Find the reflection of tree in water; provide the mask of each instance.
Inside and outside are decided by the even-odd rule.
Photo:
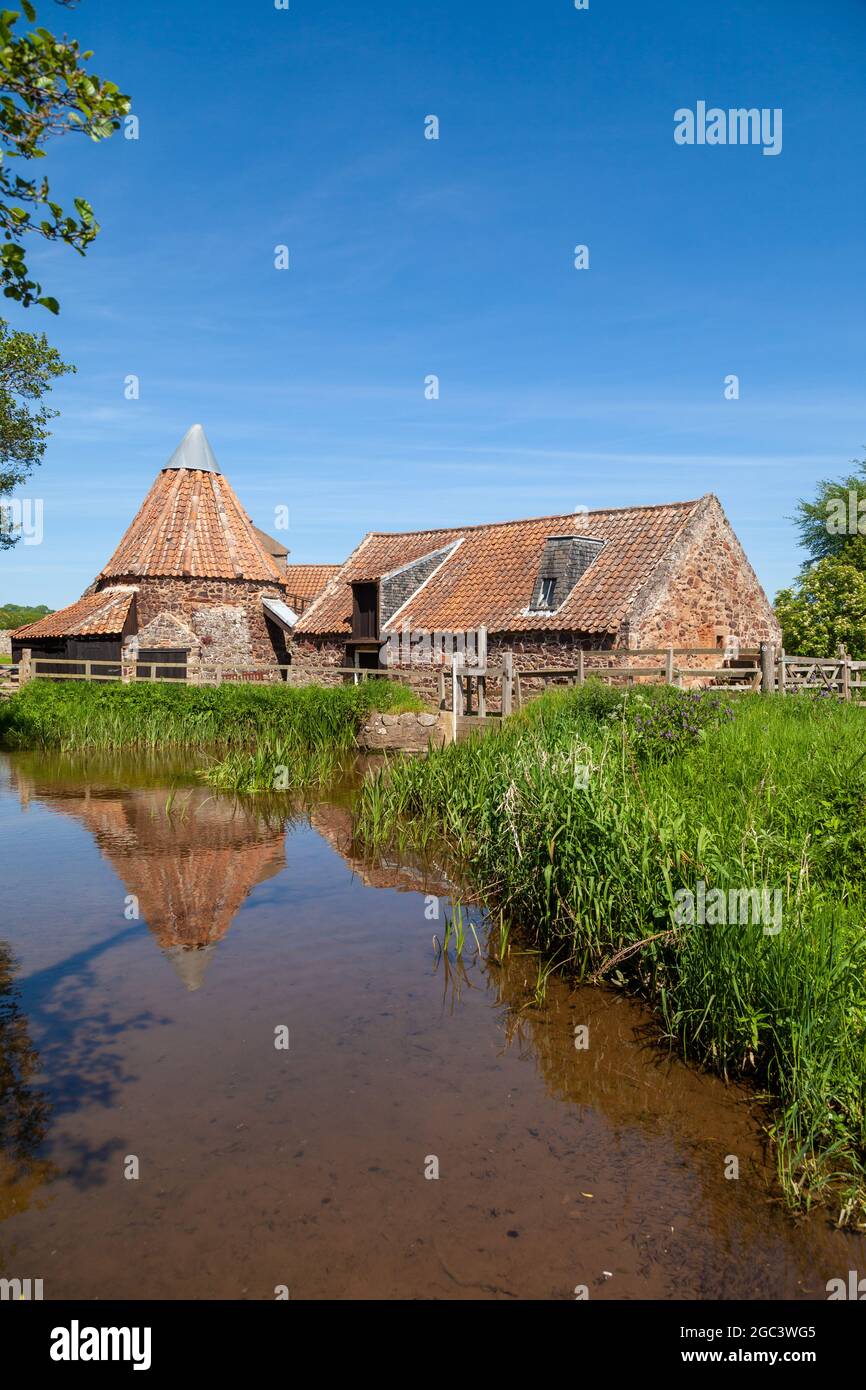
[[[14,982],[14,961],[8,949],[0,944],[0,1221],[27,1209],[39,1188],[62,1174],[57,1165],[39,1153],[50,1140],[50,1127],[62,1116],[93,1105],[110,1109],[118,1105],[123,1086],[130,1080],[118,1045],[121,1035],[131,1029],[149,1027],[163,1022],[146,1010],[123,1020],[108,1009],[93,1009],[96,983],[92,962],[134,933],[126,928],[91,949],[75,953],[52,966],[28,975],[22,991]],[[97,1149],[83,1141],[64,1140],[62,1175],[81,1189],[102,1182],[104,1162],[123,1146],[120,1138],[107,1142]],[[41,1039],[38,1052],[32,1041],[31,1034]],[[37,1076],[46,1078],[41,1085],[34,1084]]]
[[[30,1039],[27,1019],[18,1002],[19,993],[14,984],[14,962],[8,947],[0,942],[0,1221],[29,1207],[36,1189],[51,1176],[50,1164],[35,1157],[45,1137],[49,1115],[47,1096],[32,1082],[40,1067],[39,1058]]]

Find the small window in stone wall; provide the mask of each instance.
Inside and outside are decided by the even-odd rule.
[[[553,608],[555,603],[556,577],[543,577],[541,583],[541,606],[548,608]]]

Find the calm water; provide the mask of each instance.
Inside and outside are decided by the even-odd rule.
[[[281,1284],[296,1298],[572,1298],[577,1284],[598,1298],[825,1297],[826,1280],[866,1266],[866,1237],[835,1232],[821,1217],[795,1223],[780,1206],[755,1102],[659,1052],[642,1008],[612,993],[552,984],[544,1008],[533,1007],[534,961],[516,956],[505,972],[481,957],[459,968],[434,958],[430,895],[442,888],[395,864],[366,868],[351,859],[347,795],[278,820],[207,792],[165,765],[157,770],[20,755],[0,765],[0,818],[4,865],[0,975],[0,1276],[43,1278],[45,1298],[270,1298]],[[573,1047],[577,1024],[589,1025],[589,1051]],[[739,1181],[724,1178],[728,1154],[739,1157]],[[278,1029],[288,1029],[289,1049],[274,1047]]]

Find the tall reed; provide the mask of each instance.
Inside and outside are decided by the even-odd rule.
[[[866,710],[808,697],[741,697],[734,708],[718,696],[668,691],[620,694],[592,684],[578,691],[548,694],[503,725],[502,732],[431,753],[425,760],[394,764],[364,784],[358,808],[357,833],[372,848],[395,842],[422,848],[444,840],[475,890],[547,956],[563,956],[574,973],[629,987],[653,1002],[665,1034],[689,1056],[728,1076],[750,1076],[775,1097],[780,1176],[789,1198],[807,1204],[821,1194],[836,1201],[841,1220],[866,1224],[866,758],[862,754]],[[754,889],[779,893],[780,929],[766,919],[682,921],[684,892],[695,893],[721,889],[726,907]]]
[[[380,681],[340,687],[234,684],[215,687],[187,685],[168,681],[127,685],[39,679],[29,683],[16,695],[0,703],[0,746],[19,749],[52,748],[67,750],[89,749],[212,748],[241,751],[251,760],[247,770],[252,779],[255,760],[267,746],[290,754],[295,750],[348,748],[360,721],[370,709],[406,709],[418,706],[413,694],[401,685]]]

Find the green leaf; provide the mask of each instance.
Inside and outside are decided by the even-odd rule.
[[[59,312],[59,303],[54,297],[46,296],[38,299],[37,303],[47,309],[56,316]]]

